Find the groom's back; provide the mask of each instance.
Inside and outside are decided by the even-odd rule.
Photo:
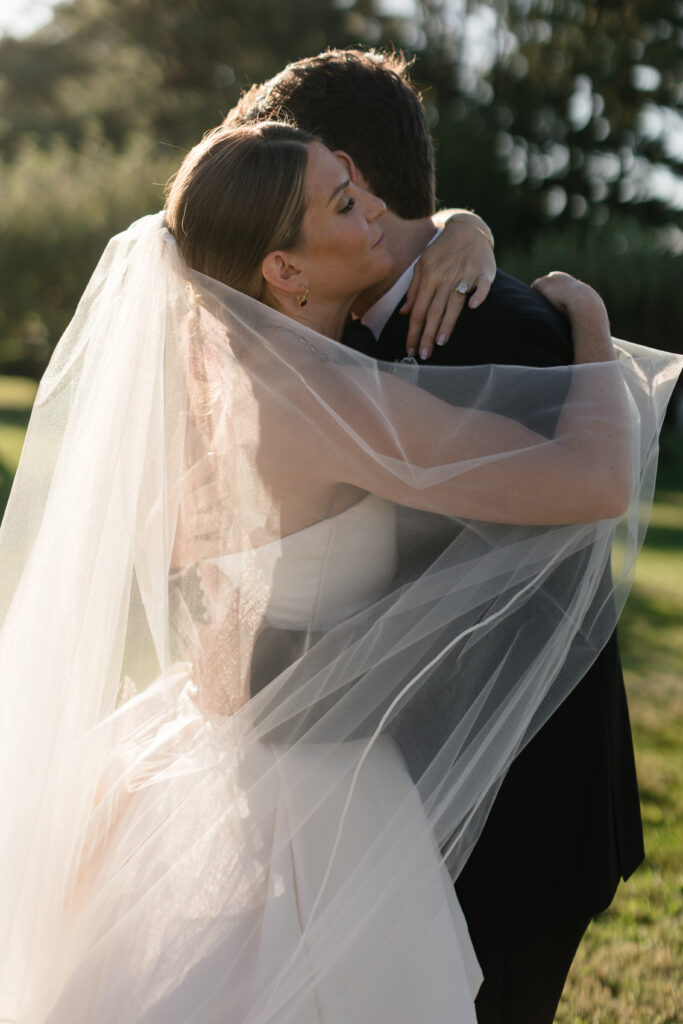
[[[435,348],[427,365],[479,365],[488,363],[545,367],[570,364],[573,359],[570,327],[566,319],[538,292],[499,269],[486,299],[476,310],[464,306],[451,337],[445,346]],[[408,317],[398,313],[399,305],[383,330],[375,355],[379,358],[392,361],[405,357]]]
[[[620,878],[632,874],[644,856],[636,774],[627,704],[615,632],[584,678],[515,760],[500,788],[483,831],[455,886],[486,978],[476,1003],[480,1024],[525,1020],[551,1022],[576,947],[590,918],[610,904]],[[434,350],[429,365],[465,366],[492,363],[543,367],[573,362],[570,325],[539,293],[499,270],[485,302],[475,310],[465,307],[447,344]],[[396,738],[417,777],[428,764],[448,716],[443,696],[457,683],[457,667],[446,659],[433,705],[412,721],[399,722]],[[399,304],[380,336],[374,355],[392,362],[405,356],[408,317],[398,313]],[[529,409],[527,425],[546,433]]]

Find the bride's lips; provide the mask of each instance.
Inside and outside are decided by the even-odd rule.
[[[381,245],[386,242],[386,237],[384,233],[382,233],[378,239],[373,245],[372,247],[373,249]]]

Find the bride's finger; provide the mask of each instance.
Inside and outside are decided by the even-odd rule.
[[[420,286],[411,311],[406,342],[406,351],[409,356],[414,356],[425,343],[429,346],[429,338],[433,347],[434,333],[433,320],[441,318],[445,307],[446,295],[439,287],[439,282],[433,274],[423,274],[420,281]]]
[[[449,297],[442,320],[439,326],[436,336],[436,345],[442,346],[447,344],[455,328],[457,321],[465,306],[465,296],[453,291]]]
[[[444,344],[444,334],[446,339],[450,333],[448,325],[455,323],[464,303],[464,296],[444,285],[436,294],[430,305],[419,345],[419,353],[422,360],[430,359],[435,344]]]
[[[468,303],[469,308],[474,309],[478,307],[485,300],[489,293],[492,283],[492,279],[482,273],[476,280],[474,289],[470,296]]]

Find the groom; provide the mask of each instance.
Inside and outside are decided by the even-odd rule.
[[[617,642],[614,634],[582,681],[515,760],[500,789],[482,833],[455,885],[485,977],[476,1002],[478,1024],[551,1024],[573,956],[591,918],[610,904],[620,879],[629,877],[644,856],[632,741]],[[389,206],[382,225],[396,262],[394,280],[385,282],[381,292],[363,295],[355,311],[369,330],[357,330],[344,341],[381,360],[396,360],[406,356],[407,316],[398,313],[412,276],[412,265],[432,236],[434,199],[433,151],[422,104],[407,79],[407,65],[399,55],[349,50],[332,51],[290,65],[270,82],[251,88],[226,118],[228,125],[284,116],[320,136],[333,150],[341,150],[353,182],[378,194]],[[542,366],[565,364],[573,361],[568,323],[536,292],[499,270],[487,299],[477,310],[465,307],[447,344],[436,347],[429,362],[445,365],[500,363]]]

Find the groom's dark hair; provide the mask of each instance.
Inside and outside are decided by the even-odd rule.
[[[251,86],[228,114],[224,123],[231,127],[262,120],[286,120],[319,137],[331,148],[348,152],[376,195],[383,199],[391,210],[406,220],[422,218],[433,214],[435,201],[434,150],[420,96],[406,74],[412,63],[399,52],[352,49],[331,49],[316,56],[291,63],[280,73],[263,84]]]

